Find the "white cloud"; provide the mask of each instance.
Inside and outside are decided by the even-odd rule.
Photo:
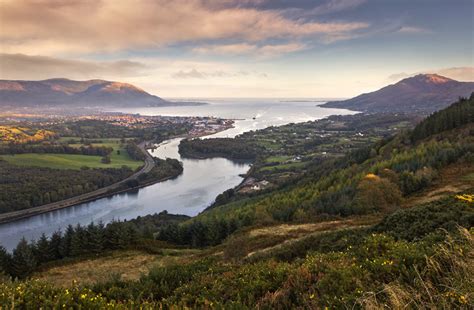
[[[250,76],[264,78],[269,76],[265,73],[260,73],[255,71],[251,72],[243,70],[235,71],[213,70],[206,71],[198,70],[194,68],[188,70],[180,70],[177,72],[171,74],[171,77],[178,79],[196,79],[219,78],[230,78]]]
[[[256,56],[260,58],[272,57],[294,52],[302,50],[306,48],[305,44],[298,43],[276,44],[271,45],[271,44],[258,46],[260,45],[246,44],[212,45],[203,46],[194,48],[193,51],[202,54],[236,55],[247,55],[251,54]]]
[[[421,34],[432,33],[430,30],[418,27],[410,26],[402,26],[397,32],[401,33],[414,34]]]

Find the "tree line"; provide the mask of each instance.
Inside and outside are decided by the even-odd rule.
[[[265,150],[256,144],[240,140],[240,138],[215,138],[213,139],[185,139],[180,142],[179,148],[179,152],[182,156],[191,158],[214,157],[223,157],[231,159],[253,160]]]
[[[64,144],[42,144],[9,144],[5,146],[0,147],[0,154],[8,155],[30,153],[38,153],[43,154],[43,153],[66,154],[76,154],[87,155],[106,156],[110,154],[114,149],[110,147],[100,146],[91,146],[93,145],[86,146],[74,147]]]
[[[447,108],[436,112],[429,116],[422,122],[416,126],[412,132],[411,137],[412,141],[417,141],[432,135],[451,129],[460,127],[466,124],[474,122],[474,91],[469,98],[460,98],[459,101],[453,104]]]
[[[64,232],[59,231],[55,232],[49,237],[43,234],[38,240],[29,242],[23,238],[18,244],[12,253],[7,252],[4,248],[0,246],[0,271],[14,278],[26,278],[41,266],[49,262],[74,257],[85,255],[99,254],[105,251],[131,248],[135,248],[140,245],[140,241],[154,239],[153,233],[161,226],[167,223],[172,223],[182,221],[189,218],[183,215],[172,215],[164,211],[158,214],[149,215],[128,221],[114,221],[106,225],[100,223],[96,224],[92,223],[86,226],[77,225],[75,226],[69,225]],[[144,242],[143,246],[147,246]]]

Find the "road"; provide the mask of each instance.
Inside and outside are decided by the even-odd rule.
[[[141,175],[149,172],[154,168],[155,164],[153,157],[148,152],[146,149],[147,141],[142,141],[138,146],[145,156],[144,164],[141,169],[125,179],[118,182],[91,192],[90,192],[63,200],[40,206],[27,209],[0,214],[0,223],[8,222],[22,218],[25,218],[39,214],[72,206],[107,196],[107,194],[115,194],[111,192],[116,190],[126,182],[133,179],[137,179]]]

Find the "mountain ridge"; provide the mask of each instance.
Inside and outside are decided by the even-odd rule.
[[[428,114],[444,108],[448,106],[460,97],[469,97],[474,90],[474,82],[461,82],[436,74],[419,74],[415,76],[403,79],[395,84],[391,84],[373,92],[365,93],[347,100],[328,102],[321,107],[336,108],[343,108],[365,112],[419,112],[424,114]]]
[[[119,107],[123,106],[134,107],[154,107],[176,105],[198,105],[199,103],[188,102],[184,103],[174,103],[153,95],[134,85],[127,83],[97,79],[81,81],[72,80],[64,78],[53,78],[49,79],[36,81],[22,80],[0,80],[0,106],[15,107],[65,106],[86,107]]]

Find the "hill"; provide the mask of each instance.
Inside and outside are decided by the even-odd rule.
[[[152,95],[141,89],[131,84],[102,80],[75,81],[67,79],[58,78],[39,81],[0,80],[0,106],[21,107],[46,106],[59,106],[92,107],[100,106],[119,107],[123,106],[132,107],[150,107],[176,105],[175,103],[167,101],[159,97]],[[179,103],[179,105],[196,105],[196,103]]]
[[[375,113],[376,112],[416,112],[426,114],[445,108],[460,97],[468,97],[474,90],[474,82],[460,82],[435,74],[420,74],[413,77],[404,79],[395,84],[390,85],[374,92],[363,94],[349,100],[329,102],[321,106],[332,108],[344,108],[359,111]]]
[[[474,157],[474,115],[472,111],[474,96],[470,96],[420,122],[412,131],[404,131],[373,143],[369,147],[324,161],[309,168],[299,179],[274,190],[217,205],[190,219],[186,217],[176,218],[165,213],[107,225],[70,226],[63,234],[59,232],[50,238],[43,237],[34,244],[22,239],[12,255],[0,248],[0,268],[7,274],[24,278],[32,274],[33,280],[17,282],[6,280],[0,287],[5,294],[0,297],[0,304],[22,306],[64,305],[64,307],[105,308],[131,309],[139,304],[144,308],[241,309],[376,309],[388,308],[441,309],[473,309],[472,291],[474,266],[474,208]],[[143,274],[143,266],[150,266]],[[375,115],[364,115],[369,120]],[[92,273],[87,268],[100,270]]]

